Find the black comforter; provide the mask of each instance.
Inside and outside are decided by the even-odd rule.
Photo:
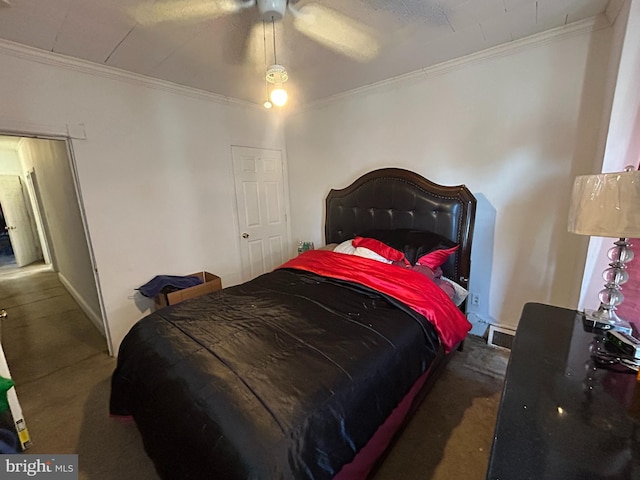
[[[232,287],[155,312],[134,325],[120,347],[117,368],[113,375],[110,408],[112,414],[133,416],[143,436],[144,444],[161,477],[169,479],[331,479],[365,444],[435,357],[439,344],[434,328],[420,315],[396,301],[361,286],[300,271],[280,269],[238,286]]]

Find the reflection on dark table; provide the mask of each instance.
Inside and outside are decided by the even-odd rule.
[[[487,476],[489,480],[547,479],[570,480],[608,479],[640,479],[640,413],[637,408],[640,401],[640,387],[633,372],[627,373],[620,365],[604,368],[595,364],[591,354],[602,342],[602,332],[585,331],[581,315],[575,311],[546,305],[530,303],[525,305],[514,342],[507,371]]]

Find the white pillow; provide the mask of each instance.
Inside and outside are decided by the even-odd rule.
[[[466,289],[454,281],[442,276],[441,279],[448,282],[453,286],[455,294],[452,300],[456,305],[456,306],[460,306],[464,301],[467,297],[469,293]]]
[[[358,256],[378,261],[384,263],[389,264],[393,262],[385,258],[369,249],[362,247],[353,247],[352,240],[348,240],[341,243],[332,250],[336,253],[341,253],[345,254]]]
[[[378,261],[383,263],[390,264],[393,262],[387,259],[380,255],[367,248],[363,247],[356,247],[354,255]]]
[[[341,253],[350,255],[354,255],[355,253],[355,247],[352,246],[352,240],[348,240],[339,244],[334,248],[333,252],[337,253]]]

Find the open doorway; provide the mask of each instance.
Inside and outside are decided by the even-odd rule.
[[[34,261],[29,259],[21,264],[18,257],[18,244],[10,234],[10,242],[16,261],[15,268],[19,270],[21,266],[43,264],[55,272],[60,282],[71,295],[105,339],[106,346],[108,332],[104,322],[91,248],[88,235],[68,139],[62,138],[38,138],[0,135],[0,177],[17,176],[27,205],[27,226],[22,227],[23,233],[29,230],[39,258]],[[7,202],[2,202],[4,220],[10,219]],[[5,187],[0,181],[0,189]]]
[[[17,267],[21,267],[44,261],[40,240],[37,234],[37,229],[34,217],[34,212],[25,180],[18,175],[7,175],[0,171],[0,199],[4,220],[5,244],[7,239]]]
[[[17,266],[14,253],[9,235],[8,226],[6,222],[1,202],[0,203],[0,268],[4,267],[9,268],[15,267]]]

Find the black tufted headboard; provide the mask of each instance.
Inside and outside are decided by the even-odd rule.
[[[340,243],[370,229],[405,229],[428,230],[444,236],[458,243],[461,248],[442,266],[445,276],[455,280],[467,289],[470,269],[470,259],[476,203],[476,199],[465,185],[451,186],[438,185],[411,171],[395,168],[386,168],[367,173],[343,189],[330,191],[326,199],[325,243]]]

